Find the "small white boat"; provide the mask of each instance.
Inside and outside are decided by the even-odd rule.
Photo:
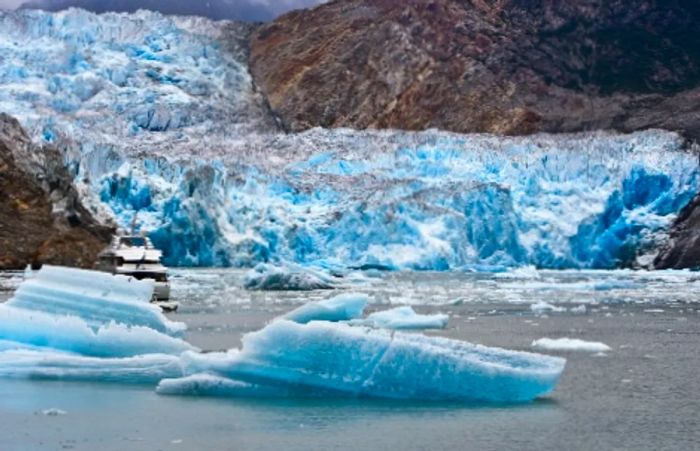
[[[110,246],[104,249],[99,255],[95,266],[97,270],[111,273],[117,275],[122,275],[132,277],[138,280],[150,279],[154,281],[154,290],[152,302],[158,305],[165,311],[174,311],[178,309],[179,303],[170,301],[170,287],[167,276],[167,269],[161,262],[162,252],[153,246],[149,238],[136,235],[115,235]]]

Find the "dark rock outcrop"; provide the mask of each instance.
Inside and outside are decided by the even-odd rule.
[[[267,96],[271,106],[288,130],[297,131],[316,126],[333,127],[423,129],[434,127],[460,132],[490,132],[502,134],[527,134],[535,132],[569,132],[598,129],[636,130],[653,127],[681,131],[692,138],[700,138],[700,3],[693,0],[337,0],[313,9],[290,13],[258,29],[251,40],[251,70],[257,84]]]
[[[700,193],[678,216],[672,228],[670,239],[665,248],[661,250],[655,259],[654,266],[657,269],[700,269]]]
[[[70,266],[89,267],[94,263],[97,254],[109,241],[113,228],[98,223],[80,202],[78,193],[72,183],[72,178],[64,165],[60,153],[54,149],[36,147],[15,119],[0,113],[0,269],[18,269],[30,264],[53,264]]]

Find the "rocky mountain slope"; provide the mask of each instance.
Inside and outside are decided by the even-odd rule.
[[[692,0],[581,0],[565,2],[554,0],[336,0],[311,10],[293,12],[259,28],[251,41],[251,72],[288,130],[297,131],[316,126],[330,127],[424,129],[433,127],[460,132],[489,132],[501,134],[527,134],[537,132],[567,132],[600,129],[633,130],[656,128],[682,131],[686,136],[700,138],[700,33],[696,33],[700,17],[700,3]]]
[[[72,177],[64,167],[62,157],[53,149],[36,147],[16,120],[4,114],[0,114],[0,201],[0,269],[23,269],[27,264],[46,263],[88,267],[92,265],[97,254],[109,240],[111,229],[98,223],[82,205],[77,192],[72,183]]]

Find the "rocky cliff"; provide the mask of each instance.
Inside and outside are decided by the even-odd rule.
[[[0,114],[0,203],[0,269],[18,269],[30,264],[46,263],[72,266],[91,267],[98,253],[108,241],[112,231],[110,227],[99,224],[82,205],[69,173],[65,168],[60,153],[50,148],[39,148],[34,145],[16,120],[4,114]]]
[[[663,248],[654,261],[654,267],[658,269],[682,269],[687,268],[696,269],[700,269],[700,194],[679,214],[673,226],[671,237],[664,249]]]
[[[424,129],[433,127],[460,132],[490,132],[502,134],[527,134],[535,132],[567,132],[598,129],[636,130],[650,128],[678,130],[693,138],[700,138],[700,33],[696,33],[700,17],[700,3],[693,0],[580,0],[563,2],[554,0],[336,0],[311,10],[293,12],[259,28],[251,41],[251,70],[257,83],[288,130],[297,131],[316,126],[332,127]]]

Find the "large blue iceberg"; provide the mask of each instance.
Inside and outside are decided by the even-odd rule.
[[[318,321],[302,324],[286,320],[277,320],[261,330],[244,336],[242,349],[220,354],[204,354],[186,353],[183,358],[187,374],[204,373],[248,384],[253,391],[262,387],[300,394],[319,394],[397,399],[479,402],[525,402],[553,391],[566,362],[558,358],[486,347],[448,339],[352,326],[347,324]],[[160,384],[162,393],[186,393],[185,387],[190,387],[200,393],[207,391],[207,381],[198,380],[196,384],[189,378],[180,382],[168,381]],[[212,391],[222,391],[221,379],[216,379]]]

